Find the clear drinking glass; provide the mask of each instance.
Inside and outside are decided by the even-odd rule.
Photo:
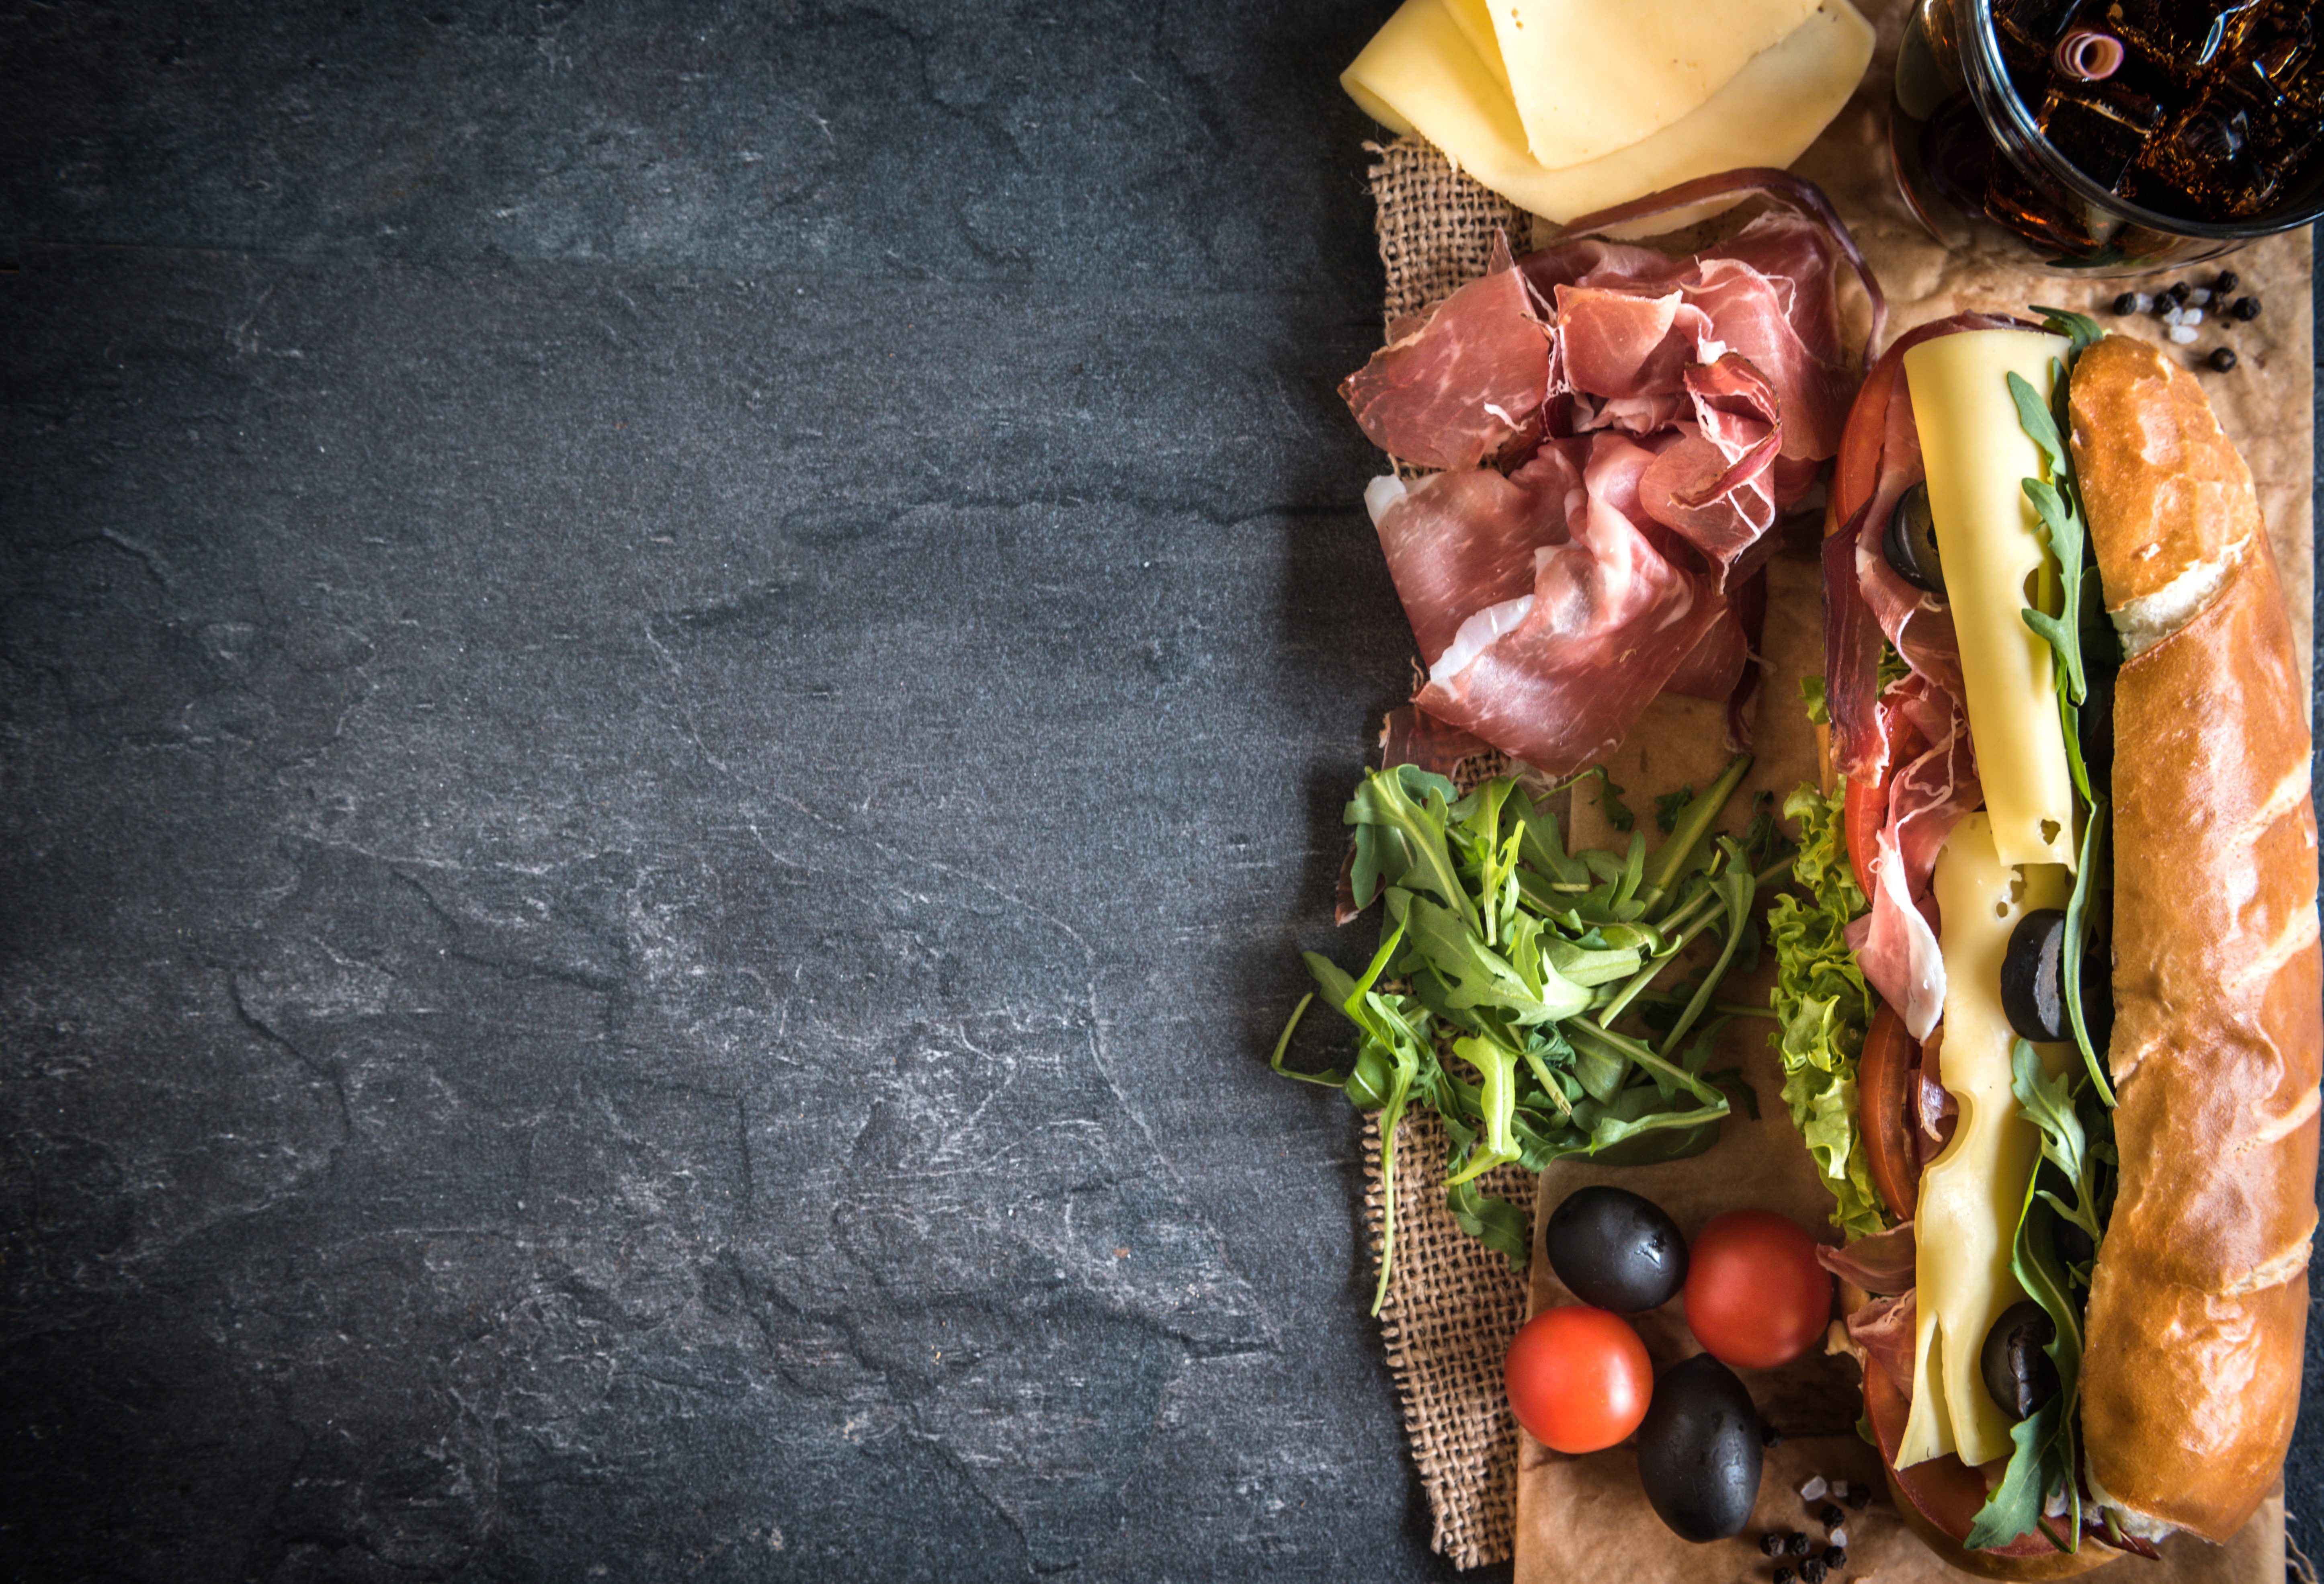
[[[1896,61],[1889,139],[1901,190],[1924,225],[1950,245],[2032,249],[2052,268],[2092,275],[2127,274],[2219,255],[2259,236],[2309,224],[2324,215],[2324,32],[2310,0],[1918,0]]]

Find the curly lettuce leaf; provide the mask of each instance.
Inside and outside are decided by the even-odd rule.
[[[1803,896],[1779,897],[1768,913],[1768,939],[1776,954],[1778,978],[1771,1001],[1777,1018],[1776,1039],[1785,1075],[1783,1096],[1836,1204],[1831,1221],[1851,1238],[1877,1233],[1888,1224],[1884,1204],[1873,1183],[1857,1119],[1856,1069],[1876,1000],[1843,937],[1848,923],[1869,910],[1869,902],[1856,881],[1847,851],[1841,801],[1803,785],[1785,800],[1784,815],[1800,825],[1800,844],[1792,870]]]

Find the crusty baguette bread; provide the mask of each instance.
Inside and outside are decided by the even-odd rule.
[[[2246,1522],[2276,1481],[2298,1408],[2317,1160],[2319,1058],[2324,1044],[2324,960],[2319,951],[2317,827],[2310,798],[2310,741],[2302,673],[2247,469],[2214,419],[2199,382],[2144,342],[2111,336],[2080,355],[2070,385],[2071,444],[2108,605],[2135,653],[2120,671],[2115,698],[2113,984],[2116,1013],[2108,1058],[2118,1092],[2119,1191],[2093,1278],[2080,1392],[2089,1475],[2100,1498],[2143,1520],[2224,1542]]]

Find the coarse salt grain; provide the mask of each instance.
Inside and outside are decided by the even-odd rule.
[[[2190,326],[2181,324],[2173,326],[2169,332],[2169,337],[2172,342],[2180,345],[2190,345],[2198,339],[2198,331]]]
[[[1824,1497],[1830,1489],[1828,1482],[1824,1477],[1819,1475],[1811,1478],[1799,1488],[1799,1495],[1803,1502],[1812,1503]]]
[[[2182,323],[2185,316],[2182,309],[2173,304],[2160,316],[2164,324],[2175,327]]]
[[[2190,305],[2198,307],[2207,304],[2211,300],[2212,293],[2209,290],[2198,288],[2190,290],[2187,300]]]
[[[1833,1547],[1844,1550],[1848,1543],[1845,1527],[1835,1527],[1829,1532],[1829,1543]]]
[[[2142,292],[2133,294],[2134,312],[2141,314],[2151,312],[2154,306],[2154,299],[2152,294]]]

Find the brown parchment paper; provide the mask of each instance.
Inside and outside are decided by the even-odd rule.
[[[1878,1486],[1878,1460],[1852,1431],[1860,1399],[1853,1365],[1819,1357],[1746,1377],[1765,1414],[1788,1438],[1769,1458],[1755,1522],[1738,1540],[1702,1547],[1677,1541],[1646,1506],[1628,1446],[1579,1459],[1549,1452],[1524,1436],[1505,1408],[1499,1370],[1508,1340],[1529,1312],[1567,1299],[1536,1251],[1530,1282],[1459,1229],[1442,1202],[1443,1132],[1433,1118],[1409,1117],[1398,1132],[1397,1265],[1383,1309],[1385,1340],[1413,1450],[1433,1510],[1434,1548],[1462,1568],[1514,1557],[1517,1584],[1599,1576],[1610,1566],[1635,1579],[1765,1580],[1771,1567],[1755,1541],[1768,1527],[1820,1531],[1795,1491],[1812,1473]],[[1890,333],[1969,307],[2020,311],[2033,302],[2071,308],[2163,343],[2158,320],[2115,321],[2105,307],[2128,282],[2083,282],[2033,272],[2003,256],[1949,253],[1921,230],[1895,191],[1885,146],[1887,89],[1904,5],[1864,4],[1881,41],[1858,94],[1795,168],[1826,189],[1864,248],[1889,296]],[[2203,376],[2215,408],[2253,468],[2300,642],[2311,643],[2312,385],[2310,235],[2301,231],[2252,245],[2230,263],[2265,307],[2259,320],[2226,328],[2207,321],[2195,345],[2175,350],[2190,364],[2219,344],[2236,348],[2237,370]],[[1781,1073],[1760,1020],[1729,1027],[1720,1059],[1742,1065],[1764,1104],[1760,1119],[1731,1119],[1715,1149],[1695,1160],[1647,1168],[1600,1168],[1563,1162],[1537,1184],[1541,1208],[1590,1181],[1614,1181],[1662,1202],[1690,1232],[1718,1211],[1748,1203],[1776,1209],[1828,1238],[1830,1202],[1780,1103]],[[1409,137],[1380,146],[1372,172],[1389,323],[1482,272],[1498,230],[1540,245],[1551,231],[1461,175],[1429,145]],[[1796,704],[1800,677],[1821,669],[1817,571],[1811,530],[1774,560],[1756,760],[1737,812],[1761,788],[1777,797],[1814,774],[1814,742]],[[1727,759],[1718,705],[1660,699],[1609,766],[1634,808],[1649,809],[1653,794],[1712,778]],[[2163,1564],[2116,1563],[2150,1584],[2272,1584],[2284,1576],[2284,1509],[2273,1498],[2233,1544],[2217,1549],[2183,1537],[2168,1543]],[[1849,1578],[1903,1584],[1962,1579],[1904,1531],[1885,1497],[1849,1518]],[[1692,1349],[1675,1307],[1640,1324],[1658,1368]],[[1585,797],[1571,815],[1575,843],[1601,845],[1612,835]],[[1375,1163],[1365,1211],[1377,1253],[1384,1205]],[[1729,992],[1737,999],[1765,1001],[1771,963]],[[1488,1187],[1521,1203],[1528,1185],[1507,1167]],[[2207,281],[2216,266],[2198,266],[2147,284]]]

